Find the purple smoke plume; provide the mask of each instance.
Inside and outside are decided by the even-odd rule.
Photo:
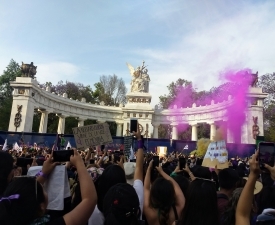
[[[252,82],[253,78],[252,74],[250,69],[245,69],[238,71],[234,71],[230,70],[220,74],[220,79],[224,84],[207,92],[202,92],[196,95],[194,88],[190,85],[185,86],[181,86],[177,88],[177,94],[171,104],[169,108],[174,108],[175,104],[177,107],[177,109],[191,107],[193,103],[196,103],[196,106],[210,105],[212,100],[213,100],[215,104],[228,100],[228,96],[231,95],[232,100],[232,104],[227,108],[227,127],[231,132],[233,136],[236,143],[240,143],[241,137],[241,128],[244,123],[246,118],[245,114],[248,108],[248,105],[246,95]],[[178,128],[180,132],[187,129],[188,125],[180,124]]]

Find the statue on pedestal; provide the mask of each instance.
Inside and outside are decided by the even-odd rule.
[[[22,77],[32,77],[30,78],[34,79],[37,71],[37,66],[34,66],[33,62],[30,63],[32,64],[24,64],[22,61],[21,69],[22,73]]]
[[[128,67],[132,76],[131,85],[131,92],[139,92],[148,93],[149,91],[149,86],[150,78],[148,73],[148,69],[145,68],[148,66],[145,66],[145,61],[143,61],[143,63],[141,67],[139,65],[135,70],[133,66],[128,63],[127,64]]]

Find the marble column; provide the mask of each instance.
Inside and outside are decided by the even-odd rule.
[[[233,134],[231,130],[227,128],[227,143],[234,143],[234,139]]]
[[[158,124],[152,123],[153,129],[153,138],[156,138],[157,140],[158,136],[158,129],[160,125],[161,124]]]
[[[216,127],[215,123],[210,123],[210,140],[213,141],[216,135]]]
[[[48,116],[48,114],[50,113],[45,110],[38,110],[41,112],[41,116],[39,129],[39,133],[47,133]]]
[[[178,140],[178,133],[177,124],[171,124],[172,128],[172,139],[174,140]]]
[[[59,117],[58,128],[57,133],[60,134],[64,134],[65,128],[65,120],[66,116],[59,114],[56,115]]]
[[[122,136],[123,124],[124,123],[117,123],[116,136],[121,137]]]
[[[198,140],[197,127],[199,125],[196,124],[191,125],[192,127],[192,135],[191,140],[193,141],[197,141]]]
[[[84,126],[84,121],[86,120],[82,118],[78,118],[78,127],[80,127]]]

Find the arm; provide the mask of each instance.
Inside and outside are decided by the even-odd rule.
[[[139,180],[143,181],[143,167],[144,157],[143,153],[144,153],[142,148],[140,147],[142,146],[139,146],[136,156],[136,165],[134,177],[134,180]],[[143,146],[141,135],[139,130],[136,132],[134,132],[134,135],[137,137],[138,145],[142,143]]]
[[[103,160],[106,155],[106,151],[104,151],[104,153],[97,163],[98,166],[101,166]]]
[[[149,164],[149,166],[148,166],[144,182],[144,211],[146,214],[146,208],[149,208],[150,204],[149,202],[150,196],[150,190],[151,176],[151,172],[153,163],[153,159]]]
[[[92,151],[90,147],[88,151],[88,152],[85,158],[85,163],[88,164],[89,164],[89,163],[91,156],[91,151]]]
[[[176,206],[180,208],[180,209],[184,209],[183,208],[185,204],[185,198],[182,191],[179,186],[177,182],[171,177],[164,172],[162,168],[163,167],[156,167],[156,168],[160,174],[163,178],[172,182],[175,192]]]
[[[258,151],[253,155],[251,160],[250,161],[250,173],[247,181],[240,196],[237,206],[236,213],[235,215],[236,221],[235,225],[250,225],[250,215],[254,197],[254,192],[255,184],[260,173],[259,163],[257,160],[258,155]]]
[[[79,184],[80,182],[80,188],[82,200],[74,209],[63,217],[66,224],[67,225],[83,224],[87,223],[87,222],[93,211],[97,202],[97,196],[95,187],[91,177],[90,176],[87,171],[84,164],[82,159],[76,150],[74,150],[74,156],[71,156],[71,163],[76,166],[78,174]]]

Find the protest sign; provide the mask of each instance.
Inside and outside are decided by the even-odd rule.
[[[82,149],[87,148],[92,146],[103,145],[113,142],[111,134],[109,129],[109,125],[106,123],[102,123],[100,124],[96,124],[85,126],[73,128],[73,132],[77,148]]]
[[[223,141],[211,142],[209,145],[203,161],[202,166],[208,167],[211,168],[215,168],[216,165],[217,167],[217,169],[221,169],[228,168],[228,153],[226,148],[226,144],[224,140]]]
[[[131,136],[125,136],[124,139],[124,154],[128,157],[130,156],[130,152],[132,145],[133,137]]]

